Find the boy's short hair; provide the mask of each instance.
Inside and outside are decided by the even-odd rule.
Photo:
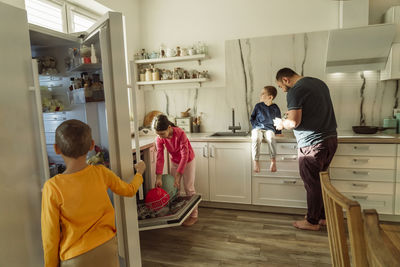
[[[266,90],[267,94],[273,96],[273,98],[274,100],[277,95],[277,89],[273,86],[266,86],[265,85],[264,90]]]
[[[55,136],[55,140],[58,147],[63,155],[69,157],[73,158],[77,158],[86,154],[87,154],[90,149],[92,143],[91,128],[85,123],[81,121],[77,120],[67,120],[59,125],[56,130]]]
[[[276,81],[281,81],[283,77],[289,77],[289,78],[294,76],[295,75],[299,75],[296,72],[289,68],[283,68],[279,70],[276,75]]]

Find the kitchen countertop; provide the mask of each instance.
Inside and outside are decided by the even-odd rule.
[[[375,134],[356,134],[352,131],[338,131],[338,139],[339,143],[364,143],[387,144],[400,144],[400,134],[385,134],[381,133]],[[247,142],[251,143],[251,136],[238,136],[234,137],[230,136],[214,137],[209,136],[214,133],[190,133],[186,135],[191,142]],[[140,136],[139,139],[140,149],[142,150],[146,149],[150,147],[154,144],[155,135],[147,135],[145,136]],[[287,132],[282,136],[277,136],[275,141],[282,143],[295,143],[296,140],[292,132]],[[132,138],[132,152],[136,152],[135,142],[134,138]]]

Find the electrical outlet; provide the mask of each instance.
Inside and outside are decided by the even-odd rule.
[[[393,110],[393,116],[396,116],[397,113],[400,113],[400,108],[396,108],[394,109]]]

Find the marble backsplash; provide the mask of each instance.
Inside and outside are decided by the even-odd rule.
[[[400,94],[398,81],[380,81],[378,71],[367,71],[356,73],[341,73],[325,74],[325,68],[328,31],[308,33],[233,40],[226,41],[225,49],[226,61],[226,87],[212,88],[207,87],[183,89],[166,88],[145,91],[145,105],[146,113],[152,110],[159,110],[171,116],[179,116],[180,112],[190,107],[193,115],[202,115],[202,121],[201,132],[227,131],[232,119],[232,108],[235,109],[235,122],[241,124],[242,130],[247,130],[251,129],[249,118],[254,106],[259,100],[260,91],[266,85],[275,85],[275,74],[281,67],[289,67],[302,75],[320,78],[328,84],[335,110],[339,130],[351,130],[351,126],[358,125],[363,121],[368,125],[381,126],[384,119],[392,115],[393,108],[397,108]],[[275,102],[281,109],[282,113],[286,111],[286,95],[278,88],[278,94]]]

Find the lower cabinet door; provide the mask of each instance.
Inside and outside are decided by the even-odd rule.
[[[393,195],[373,194],[364,194],[348,192],[346,192],[342,194],[349,198],[356,201],[361,205],[361,209],[376,209],[379,214],[387,214],[392,215],[394,212],[394,207],[393,203],[394,203]]]
[[[251,164],[250,143],[210,143],[208,144],[209,152],[209,170],[210,192],[210,201],[236,203],[251,204]]]
[[[208,201],[210,200],[209,179],[208,156],[208,146],[207,142],[191,142],[192,147],[195,155],[196,172],[195,177],[195,186],[196,194],[200,194],[203,200]]]
[[[306,192],[303,183],[301,179],[289,178],[276,178],[268,177],[258,178],[253,177],[252,182],[252,204],[258,205],[279,206],[286,207],[305,208],[307,207]]]

